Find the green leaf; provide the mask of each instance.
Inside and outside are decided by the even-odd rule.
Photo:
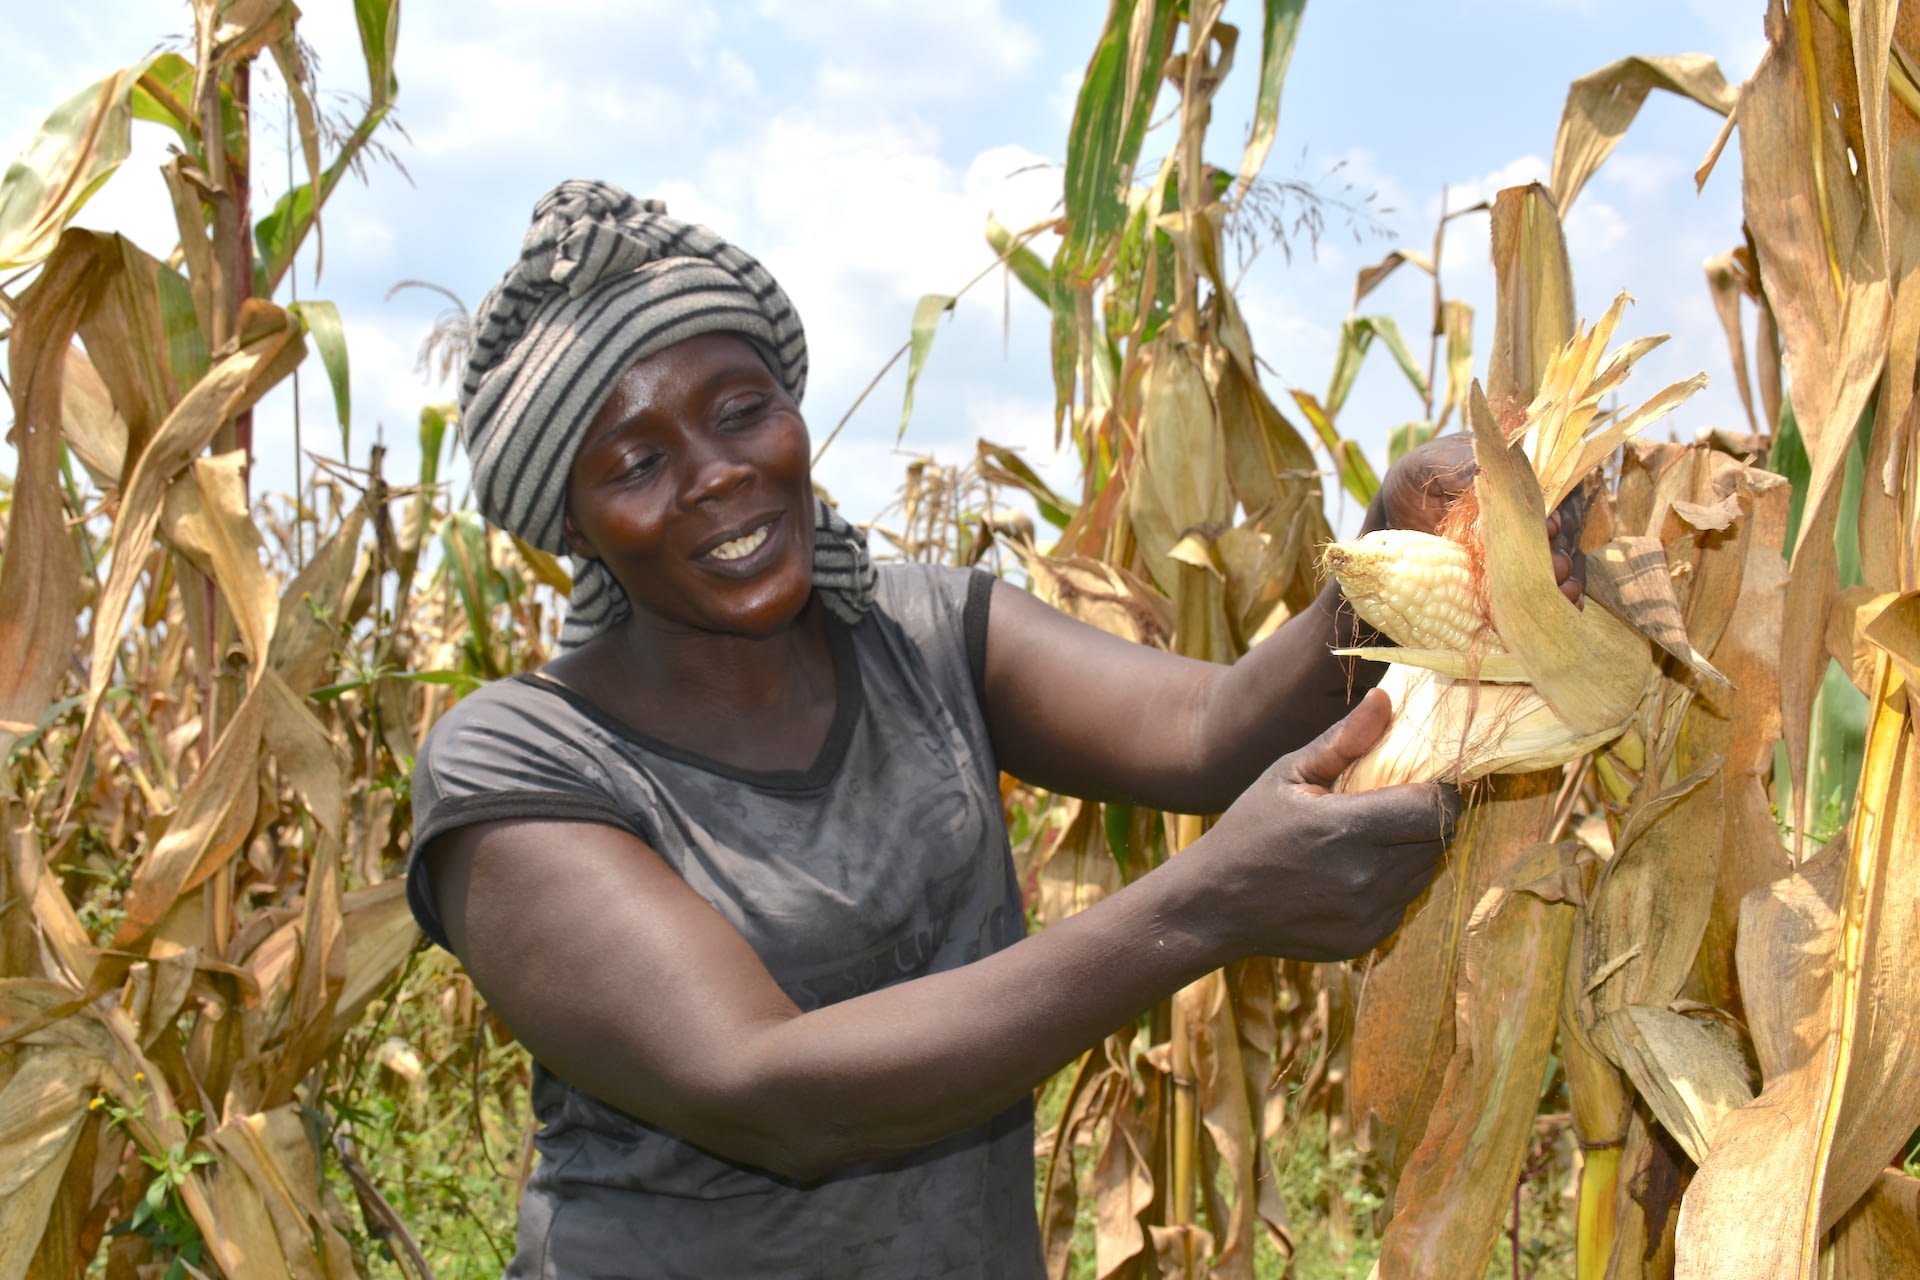
[[[449,428],[457,417],[457,406],[451,403],[425,406],[421,410],[419,428],[421,451],[420,485],[424,490],[437,483],[439,469]]]
[[[398,0],[355,0],[355,14],[369,82],[369,99],[365,115],[341,143],[339,151],[317,178],[285,193],[266,216],[255,222],[255,295],[271,297],[324,204],[390,110],[398,85],[393,69],[399,22]]]
[[[398,82],[394,72],[395,52],[399,31],[399,5],[397,0],[354,0],[355,15],[363,55],[368,75],[370,112],[383,114],[391,105],[398,91]]]
[[[201,327],[191,285],[183,274],[164,264],[156,264],[155,277],[160,313],[170,366],[179,388],[187,388],[197,384],[210,368],[210,355],[205,334]]]
[[[911,416],[914,390],[931,348],[940,316],[953,310],[955,299],[953,295],[930,294],[920,298],[916,304],[911,328],[910,347],[902,414],[898,432],[898,437],[904,437]]]
[[[349,680],[314,689],[307,695],[310,700],[320,703],[330,702],[352,691],[369,687],[380,680],[389,678],[416,683],[457,687],[462,696],[479,687],[483,682],[469,673],[456,670],[432,670],[397,672],[393,671],[380,671]]]
[[[119,70],[72,96],[53,110],[19,156],[8,167],[0,187],[0,272],[34,264],[51,253],[60,233],[92,195],[106,182],[130,153],[132,111],[128,100],[134,83],[146,68],[145,63]]]
[[[1361,450],[1353,441],[1342,439],[1326,411],[1315,397],[1304,391],[1296,389],[1291,393],[1326,448],[1346,492],[1362,505],[1369,504],[1379,488],[1378,478]]]
[[[1858,512],[1874,421],[1873,407],[1870,401],[1856,428],[1843,473],[1839,515],[1836,523],[1835,540],[1840,589],[1863,584],[1858,538]],[[1806,494],[1811,478],[1811,462],[1791,404],[1783,401],[1779,424],[1769,454],[1767,468],[1786,478],[1791,484],[1784,556],[1790,559],[1804,514]]]
[[[191,102],[194,88],[195,70],[191,63],[176,53],[164,53],[154,58],[137,79],[130,93],[130,106],[134,118],[164,125],[173,131],[189,154],[199,155],[201,150],[195,129]]]
[[[307,301],[291,303],[287,309],[301,318],[320,355],[330,382],[342,438],[342,458],[351,458],[350,439],[351,421],[349,359],[345,334],[337,306],[331,301]]]
[[[1127,191],[1151,115],[1176,17],[1175,6],[1148,0],[1113,0],[1106,24],[1082,82],[1069,137],[1064,183],[1066,230],[1056,264],[1056,288],[1062,265],[1074,280],[1083,282],[1110,253],[1110,242],[1122,231],[1128,212]]]
[[[1060,428],[1072,406],[1077,372],[1078,334],[1075,287],[1069,282],[1064,255],[1060,253],[1054,260],[1048,300],[1051,316],[1051,361],[1055,387],[1056,445],[1060,434]]]
[[[1295,46],[1306,0],[1265,0],[1259,81],[1251,130],[1240,167],[1238,200],[1255,179],[1263,166],[1277,135],[1281,91]]]
[[[1396,462],[1408,452],[1431,439],[1435,433],[1435,423],[1423,419],[1406,423],[1390,429],[1388,439],[1388,460],[1390,465]]]
[[[484,675],[491,679],[500,675],[493,658],[490,580],[495,576],[488,551],[486,527],[480,517],[472,511],[456,511],[440,526],[445,568],[450,573],[466,618],[472,656]]]
[[[1388,316],[1350,317],[1344,324],[1326,399],[1326,411],[1330,417],[1337,416],[1354,383],[1366,355],[1376,337],[1384,343],[1423,401],[1428,395],[1428,384],[1424,374],[1414,360],[1394,320]]]
[[[1034,251],[1016,240],[1015,234],[990,214],[985,227],[985,237],[990,246],[1004,261],[1009,271],[1032,295],[1043,303],[1048,301],[1050,294],[1049,268]]]
[[[1832,835],[1848,820],[1864,760],[1868,701],[1837,663],[1830,660],[1814,703],[1809,749],[1807,787],[1812,804],[1808,807],[1816,839]],[[1834,539],[1840,589],[1861,585],[1864,581],[1858,540],[1859,510],[1874,419],[1871,401],[1858,424],[1845,464]],[[1807,487],[1811,478],[1811,462],[1791,404],[1783,402],[1780,422],[1769,453],[1768,468],[1790,480],[1789,514],[1783,556],[1790,558],[1803,517]],[[1777,809],[1784,819],[1798,811],[1788,780],[1785,744],[1776,751]]]
[[[1076,504],[1060,496],[1047,485],[1019,454],[1009,448],[981,439],[977,441],[978,455],[985,465],[982,469],[990,478],[1015,485],[1032,497],[1042,518],[1057,529],[1064,529],[1077,510]]]

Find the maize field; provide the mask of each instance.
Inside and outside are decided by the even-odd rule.
[[[1482,338],[1428,255],[1398,250],[1362,272],[1327,392],[1274,388],[1235,295],[1228,244],[1258,194],[1305,0],[1274,0],[1231,25],[1225,0],[1113,0],[1076,103],[1057,218],[985,231],[999,268],[1047,308],[1058,437],[1079,461],[1080,491],[1061,494],[1015,452],[985,441],[963,471],[917,460],[874,539],[902,557],[994,564],[1063,610],[1132,641],[1227,663],[1309,605],[1330,573],[1381,639],[1347,659],[1385,665],[1397,723],[1343,786],[1445,777],[1469,796],[1441,873],[1393,939],[1355,963],[1247,961],[1195,983],[1091,1050],[1043,1090],[1038,1211],[1051,1276],[1249,1280],[1307,1271],[1309,1231],[1343,1276],[1521,1275],[1521,1220],[1569,1187],[1565,1255],[1533,1273],[1630,1280],[1920,1275],[1920,1180],[1905,1168],[1920,1117],[1920,772],[1911,696],[1920,665],[1920,7],[1886,0],[1768,0],[1757,67],[1670,53],[1615,61],[1570,86],[1547,181],[1501,190],[1486,206],[1498,298]],[[568,580],[553,559],[490,530],[443,483],[454,407],[422,409],[420,475],[388,478],[380,451],[323,464],[286,497],[251,491],[253,408],[312,354],[348,414],[340,316],[326,301],[273,301],[340,179],[379,148],[395,95],[399,0],[356,0],[366,95],[349,120],[324,119],[292,3],[196,4],[192,50],[154,54],[60,106],[0,192],[0,296],[15,450],[0,555],[0,1279],[497,1275],[530,1159],[525,1057],[449,960],[425,950],[403,899],[410,766],[422,735],[461,692],[548,658]],[[1736,140],[1745,211],[1702,281],[1728,342],[1697,362],[1734,370],[1748,429],[1696,431],[1683,411],[1700,378],[1648,392],[1629,375],[1658,337],[1623,338],[1624,299],[1576,299],[1565,219],[1655,89],[1699,104],[1716,166]],[[1364,506],[1379,476],[1338,418],[1370,346],[1388,349],[1424,404],[1392,454],[1448,429],[1470,436],[1478,474],[1442,535],[1334,539],[1325,481]],[[1032,927],[1043,928],[1191,845],[1208,819],[1049,795],[1003,780]],[[80,224],[85,200],[123,162],[133,121],[171,131],[165,180],[179,239],[160,254]],[[249,75],[264,56],[287,83],[302,176],[267,210],[251,208]],[[1357,311],[1382,278],[1409,269],[1433,277],[1425,374],[1391,318]],[[1207,161],[1208,122],[1235,57],[1255,65],[1254,119],[1232,173]],[[1579,493],[1585,601],[1557,591],[1542,522]],[[1301,1153],[1339,1184],[1307,1223],[1282,1192]],[[924,299],[909,339],[909,399],[949,296]],[[446,1240],[422,1236],[421,1216],[472,1224]]]

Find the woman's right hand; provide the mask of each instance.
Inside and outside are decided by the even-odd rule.
[[[1361,955],[1387,938],[1436,874],[1461,803],[1457,789],[1445,784],[1401,785],[1368,792],[1336,794],[1331,789],[1343,770],[1380,739],[1394,715],[1387,695],[1376,690],[1311,743],[1281,758],[1241,795],[1195,848],[1213,867],[1223,893],[1223,923],[1233,930],[1239,951],[1313,961],[1329,961]]]

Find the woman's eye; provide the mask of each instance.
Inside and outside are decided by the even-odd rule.
[[[657,452],[651,452],[633,457],[624,465],[623,474],[628,477],[637,478],[644,478],[655,473],[664,462],[664,454]]]
[[[722,405],[716,419],[721,425],[739,425],[756,416],[764,409],[767,403],[767,397],[758,395],[736,397]]]

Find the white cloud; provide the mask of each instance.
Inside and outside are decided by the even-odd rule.
[[[1577,201],[1564,220],[1565,234],[1571,251],[1575,245],[1585,252],[1602,253],[1621,243],[1628,235],[1628,224],[1617,209],[1588,195]]]
[[[777,24],[791,41],[820,55],[813,77],[814,96],[822,104],[890,104],[959,101],[1025,71],[1039,55],[1040,43],[1027,24],[1004,11],[1000,0],[946,0],[936,5],[907,0],[761,0],[759,14]]]
[[[1597,180],[1622,188],[1630,198],[1638,200],[1654,198],[1674,190],[1681,182],[1691,182],[1691,169],[1677,155],[1617,151],[1606,160],[1597,176]]]
[[[1549,175],[1548,162],[1537,155],[1527,153],[1488,173],[1448,185],[1447,202],[1449,210],[1459,210],[1483,201],[1491,202],[1500,190],[1537,181],[1544,183]],[[1430,220],[1439,216],[1439,203],[1436,198],[1428,204]]]

